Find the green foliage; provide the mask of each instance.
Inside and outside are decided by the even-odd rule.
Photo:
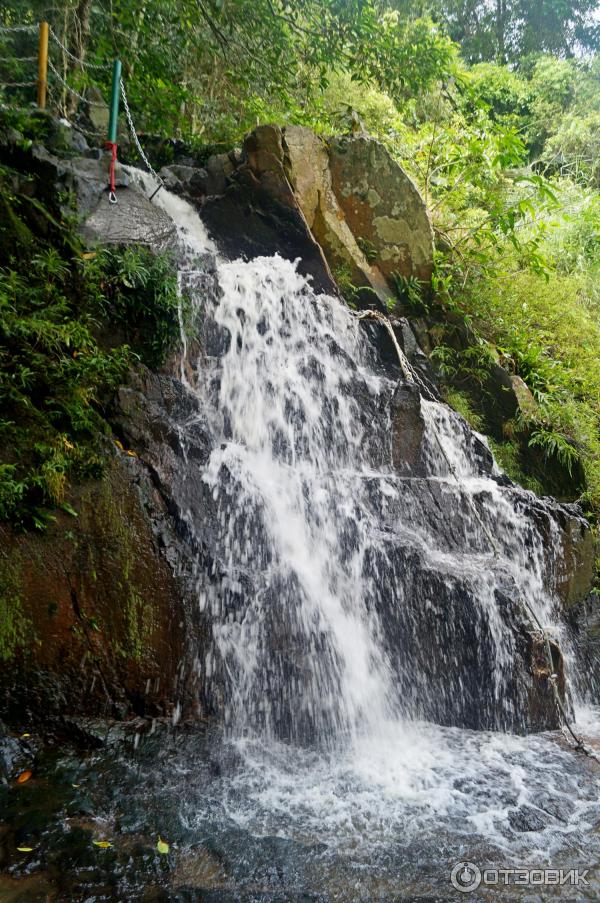
[[[485,340],[480,339],[464,348],[455,348],[443,343],[438,344],[432,351],[431,358],[441,376],[446,380],[456,386],[463,386],[475,387],[480,391],[488,380],[491,366],[494,362],[494,355],[492,349]]]
[[[332,73],[343,71],[356,83],[377,85],[397,101],[411,97],[447,75],[456,57],[456,47],[429,18],[400,17],[392,3],[375,0],[306,0],[300,4],[282,0],[204,0],[200,4],[190,0],[151,0],[140,7],[125,0],[117,0],[108,7],[67,1],[51,9],[37,1],[25,7],[21,0],[7,0],[0,20],[29,19],[47,18],[63,43],[92,62],[104,62],[118,55],[122,58],[129,97],[141,128],[170,136],[202,136],[205,141],[236,139],[259,121],[313,122],[319,96],[327,87]],[[108,96],[111,73],[82,69],[68,57],[54,57],[60,71],[66,70],[69,83],[80,92],[93,82]],[[73,112],[73,103],[64,93],[60,100],[63,112]],[[5,48],[0,35],[0,56]],[[24,101],[31,96],[21,91]]]
[[[354,284],[350,269],[347,265],[341,264],[333,270],[333,275],[341,296],[349,307],[354,310],[358,307],[359,288]]]
[[[554,271],[547,279],[522,267],[513,258],[507,270],[472,284],[462,297],[463,304],[470,311],[474,328],[496,346],[506,367],[521,376],[533,394],[537,407],[522,413],[510,433],[521,449],[521,469],[528,470],[539,483],[560,494],[566,493],[566,486],[559,487],[557,468],[561,468],[572,480],[572,492],[585,487],[584,500],[592,511],[600,506],[600,326],[597,306],[590,304],[586,284],[587,272],[564,275]],[[454,381],[464,373],[456,352],[451,356],[441,345],[440,355],[448,378]]]
[[[576,50],[597,48],[599,43],[598,27],[594,17],[597,7],[595,0],[498,0],[491,2],[485,0],[429,0],[416,6],[421,16],[427,12],[443,22],[452,38],[460,44],[466,59],[472,62],[497,60],[502,63],[519,61],[528,54],[544,52],[570,57]],[[398,0],[401,7],[415,7],[409,0]]]
[[[0,465],[0,517],[23,527],[44,528],[52,516],[49,509],[63,505],[69,478],[97,477],[104,465],[100,437],[109,430],[103,416],[104,407],[132,363],[142,358],[155,366],[166,353],[177,331],[177,291],[172,265],[164,258],[153,258],[147,249],[106,250],[89,259],[73,253],[79,242],[68,226],[58,223],[58,211],[45,210],[53,228],[39,233],[39,217],[33,216],[27,198],[11,189],[11,179],[4,172],[3,197],[13,229],[9,234],[0,229],[0,398],[1,407],[0,434],[3,461]]]
[[[446,403],[461,415],[475,431],[483,432],[485,428],[485,421],[482,415],[476,411],[472,399],[466,392],[453,388],[447,388],[444,394],[444,399]]]
[[[403,306],[413,315],[420,316],[428,313],[429,308],[425,296],[425,284],[414,276],[406,277],[398,272],[391,273],[391,280],[398,299]]]
[[[600,188],[600,112],[595,112],[585,117],[576,112],[562,118],[555,132],[548,138],[543,149],[542,158],[549,171],[571,179],[581,184],[590,184],[596,189]]]
[[[577,81],[580,76],[577,65],[573,61],[544,56],[535,61],[531,74],[530,83],[531,93],[530,116],[528,126],[533,154],[541,152],[545,142],[559,127],[566,111],[575,99]]]
[[[531,91],[527,81],[516,72],[504,66],[488,62],[473,66],[466,75],[465,82],[464,100],[471,112],[484,109],[492,121],[503,123],[506,127],[519,129],[530,114]]]
[[[359,237],[357,240],[357,244],[363,253],[368,263],[373,263],[377,259],[378,253],[373,243],[366,239]]]
[[[537,448],[542,451],[546,459],[556,458],[567,470],[571,477],[573,474],[574,467],[580,460],[579,454],[572,441],[559,432],[550,428],[542,428],[534,430],[529,440],[529,448]]]
[[[180,332],[177,314],[179,303],[176,273],[172,261],[166,256],[157,255],[147,248],[130,246],[122,249],[105,249],[85,264],[86,277],[101,289],[97,296],[98,311],[104,322],[111,324],[113,329],[121,332],[124,342],[146,366],[155,367],[161,365]]]
[[[539,495],[545,495],[545,487],[544,482],[537,479],[524,469],[523,453],[521,445],[515,440],[496,441],[488,436],[489,445],[500,468],[512,481]]]

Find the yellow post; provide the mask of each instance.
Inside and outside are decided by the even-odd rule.
[[[39,47],[38,70],[38,107],[41,109],[46,109],[47,82],[49,26],[47,22],[43,21],[39,23]]]

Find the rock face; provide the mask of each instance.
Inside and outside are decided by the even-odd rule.
[[[116,397],[110,420],[123,448],[107,447],[107,479],[79,487],[70,500],[79,517],[61,513],[46,537],[3,534],[0,615],[9,625],[10,649],[1,649],[0,691],[4,712],[16,723],[46,719],[60,724],[65,713],[170,716],[176,701],[187,711],[223,712],[222,678],[209,655],[211,625],[198,605],[199,591],[221,599],[224,619],[247,610],[268,561],[254,573],[232,574],[219,523],[220,511],[202,472],[217,441],[205,411],[181,378],[177,360],[156,374],[140,367]],[[523,612],[509,571],[490,590],[499,606],[502,631],[514,638],[504,684],[510,704],[498,716],[498,699],[490,678],[494,639],[479,601],[486,574],[459,565],[489,551],[484,531],[473,529],[473,509],[460,485],[443,479],[444,458],[431,440],[422,395],[414,384],[403,382],[387,332],[378,324],[364,323],[373,346],[373,368],[386,376],[390,398],[370,394],[360,367],[331,340],[327,353],[344,361],[348,381],[344,388],[365,428],[368,463],[395,481],[392,496],[381,478],[365,479],[366,510],[379,525],[363,565],[377,576],[369,603],[386,627],[381,641],[411,715],[477,728],[543,729],[558,723],[548,679],[550,667]],[[211,158],[202,170],[178,164],[169,168],[170,185],[202,206],[202,215],[218,244],[230,254],[300,256],[317,289],[336,291],[329,267],[344,262],[385,300],[392,272],[427,277],[428,220],[411,183],[402,181],[383,149],[362,138],[340,140],[329,147],[306,129],[263,127],[247,139],[242,153]],[[462,419],[453,414],[454,442],[487,485],[473,499],[492,532],[497,511],[489,501],[497,480],[543,536],[562,538],[562,554],[547,581],[569,607],[589,594],[595,556],[590,531],[577,510],[519,491],[495,476],[490,450]],[[112,225],[114,240],[139,239],[142,218],[149,243],[162,235],[168,245],[173,228],[134,187],[122,184],[119,213],[107,208],[101,162],[76,157],[65,162],[40,149],[34,159],[50,179],[77,192],[89,241],[104,241]],[[206,316],[197,332],[198,352],[182,361],[187,381],[193,385],[203,381],[218,393],[219,359],[228,349],[232,334]],[[303,680],[305,648],[293,648],[293,630],[274,602],[281,587],[269,586],[270,642],[296,680]],[[400,344],[427,384],[432,375],[407,320],[395,325]],[[205,303],[219,296],[214,261],[206,260],[196,288]],[[361,158],[382,167],[382,176],[358,175]],[[359,241],[375,245],[378,260],[369,263]],[[397,178],[406,200],[393,200],[390,184]],[[252,535],[264,529],[261,510],[252,518]],[[228,493],[241,493],[233,469],[228,478]],[[349,550],[356,524],[347,512]],[[560,653],[551,669],[562,677]],[[426,641],[435,636],[435,656]],[[331,416],[332,441],[337,420]]]
[[[220,235],[223,249],[229,256],[270,254],[276,251],[291,260],[301,256],[300,271],[312,277],[316,290],[336,291],[330,272],[344,271],[356,287],[368,287],[382,303],[394,298],[393,276],[414,277],[428,287],[433,267],[433,232],[426,208],[416,186],[380,143],[364,136],[324,140],[307,128],[299,126],[260,126],[246,138],[241,154],[220,155],[210,158],[204,170],[172,165],[160,171],[170,188],[201,204],[201,215],[210,230]]]
[[[342,268],[347,270],[355,286],[369,286],[383,303],[393,295],[379,270],[370,264],[357,242],[359,235],[355,235],[349,225],[332,185],[328,145],[309,128],[298,126],[287,126],[282,136],[285,147],[285,163],[286,173],[297,201],[313,234],[324,250],[330,265],[336,273]]]
[[[78,157],[62,158],[51,153],[44,147],[33,147],[27,166],[32,171],[36,171],[40,178],[56,192],[61,191],[75,196],[81,224],[80,229],[82,236],[90,246],[116,244],[140,244],[164,251],[174,247],[175,231],[172,221],[162,210],[151,203],[142,191],[133,186],[122,167],[117,166],[116,175],[117,204],[110,204],[108,198],[108,158],[105,154],[98,158]],[[6,155],[10,163],[13,155]]]
[[[140,496],[139,481],[144,479],[138,460],[116,450],[105,478],[74,490],[70,502],[79,517],[58,513],[56,523],[43,535],[14,536],[3,527],[0,575],[2,617],[13,619],[13,648],[3,648],[4,667],[0,668],[0,702],[4,717],[18,724],[30,724],[41,720],[60,725],[68,715],[169,715],[177,695],[181,652],[185,647],[186,616],[178,583],[152,531],[149,511],[155,520],[165,516],[159,497],[146,480],[144,505]]]
[[[128,185],[118,187],[117,204],[110,204],[107,194],[103,191],[98,200],[97,204],[82,224],[81,231],[84,238],[90,246],[114,244],[140,244],[164,251],[174,246],[175,234],[172,221],[162,210],[154,205],[139,191]]]
[[[558,561],[556,577],[556,591],[567,611],[589,599],[596,574],[596,562],[598,551],[598,546],[593,533],[586,522],[581,518],[579,510],[576,505],[562,505],[562,554]]]
[[[232,258],[243,256],[250,258],[278,253],[288,259],[300,259],[299,270],[305,275],[310,276],[317,291],[336,293],[336,287],[322,250],[309,229],[301,209],[296,201],[283,167],[282,133],[278,127],[264,126],[257,129],[246,139],[240,164],[234,170],[227,156],[227,177],[229,183],[222,194],[206,197],[201,210],[201,215],[210,232],[218,235],[222,252]],[[219,160],[212,157],[208,164],[214,171],[218,168]]]

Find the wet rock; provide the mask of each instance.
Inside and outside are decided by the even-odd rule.
[[[508,820],[512,828],[516,831],[520,832],[541,831],[547,826],[549,820],[548,816],[536,809],[530,806],[522,806],[517,809],[510,811],[508,816]]]
[[[395,470],[400,474],[423,475],[425,470],[422,455],[422,445],[425,426],[421,411],[421,401],[419,389],[416,384],[403,382],[399,384],[393,396],[391,404],[392,438],[392,459]]]
[[[315,290],[332,293],[337,291],[321,249],[309,231],[301,211],[293,201],[293,196],[284,179],[283,171],[267,170],[258,178],[247,165],[236,170],[235,179],[221,197],[209,197],[199,212],[209,231],[217,240],[223,253],[232,259],[239,257],[251,258],[278,253],[291,261],[300,258],[298,267],[300,272],[311,278]]]
[[[265,587],[260,576],[274,570],[267,509],[247,504],[239,519],[229,516],[227,505],[237,512],[244,491],[234,467],[221,466],[218,503],[203,473],[216,441],[197,398],[179,378],[179,365],[172,362],[159,374],[140,368],[120,390],[111,415],[123,449],[111,451],[108,480],[80,487],[70,501],[79,513],[76,531],[65,513],[45,538],[5,536],[11,567],[18,571],[27,636],[0,677],[0,691],[14,720],[50,718],[93,745],[94,730],[69,714],[167,716],[182,694],[191,711],[196,697],[201,712],[221,712],[232,678],[212,656],[209,619],[222,616],[223,624],[243,624],[259,591],[263,594],[269,666],[257,677],[257,712],[247,712],[251,723],[265,717],[263,700],[270,699],[275,732],[284,739],[310,743],[325,712],[292,709],[311,694],[311,655],[332,675],[331,696],[337,695],[335,650],[325,630],[318,632],[309,651],[301,609],[302,587],[294,575],[275,574]],[[380,364],[390,375],[389,390],[375,401],[351,356],[331,338],[327,351],[344,365],[347,392],[367,433],[365,459],[385,473],[385,480],[365,481],[364,491],[379,531],[360,564],[376,579],[367,607],[381,615],[385,651],[397,676],[398,704],[405,714],[473,728],[543,729],[558,723],[549,686],[550,669],[523,614],[510,573],[501,573],[491,590],[481,576],[497,567],[485,532],[477,527],[472,505],[491,518],[493,487],[468,497],[429,435],[418,386],[401,380],[391,395],[397,373],[381,353]],[[313,135],[265,126],[248,137],[241,154],[214,156],[203,170],[178,162],[165,171],[185,196],[205,197],[201,216],[231,256],[276,253],[298,258],[318,289],[335,289],[315,235],[329,214],[345,224],[345,238],[330,222],[327,234],[358,245],[357,236],[377,245],[378,258],[416,275],[425,264],[426,226],[415,228],[418,239],[414,253],[405,242],[408,222],[424,213],[409,184],[407,204],[391,204],[392,183],[398,174],[380,148],[363,138],[342,140],[330,153]],[[122,183],[118,211],[106,209],[104,160],[61,161],[39,148],[35,163],[59,184],[75,187],[91,239],[111,234],[139,241],[136,220],[158,224],[151,243],[160,244],[160,225],[137,190]],[[566,596],[582,593],[569,576],[588,569],[588,539],[576,515],[513,490],[517,501],[548,535],[563,515],[569,550],[563,582]],[[195,360],[189,355],[182,367],[190,382],[201,379],[218,392],[217,358],[226,352],[231,338],[225,330],[200,325]],[[455,414],[450,425],[455,450],[461,452],[475,476],[490,476],[494,462],[484,442]],[[360,506],[352,507],[354,486],[338,510],[340,560],[350,562],[359,541]],[[419,345],[407,321],[397,321],[394,329],[412,363],[427,371]],[[323,430],[324,447],[335,448],[340,400],[333,396]],[[501,611],[501,640],[480,599],[487,590]],[[252,567],[231,564],[228,548],[247,548],[252,535]],[[506,637],[507,666],[497,687],[496,644]],[[382,165],[381,192],[372,186],[365,162]],[[302,160],[308,146],[317,174],[316,189]],[[320,379],[318,361],[306,355],[306,378]],[[281,434],[281,455],[289,451],[289,437]],[[332,158],[338,175],[326,183]],[[388,448],[388,413],[393,427]],[[332,202],[323,207],[324,191]]]
[[[504,581],[504,590],[496,596],[502,618],[507,664],[499,687],[492,663],[497,657],[498,626],[488,619],[481,599],[491,588],[476,570],[466,565],[462,570],[447,565],[424,545],[410,540],[410,534],[402,532],[398,536],[388,535],[378,548],[370,549],[363,565],[366,571],[378,574],[379,582],[372,585],[369,602],[385,625],[384,644],[386,654],[395,677],[396,704],[406,715],[446,725],[481,730],[543,730],[560,726],[548,683],[537,684],[532,674],[533,634],[523,614],[509,579]],[[425,637],[432,637],[430,646]]]
[[[422,393],[431,400],[440,400],[439,392],[436,385],[435,376],[427,355],[422,348],[416,331],[413,324],[406,317],[391,321],[400,346],[421,382],[420,388]]]
[[[224,193],[229,183],[229,178],[233,172],[235,167],[228,154],[224,154],[212,155],[207,161],[206,166],[207,179],[206,190],[208,195],[220,195]]]
[[[203,168],[192,165],[193,162],[171,164],[162,168],[159,174],[164,180],[168,190],[184,195],[198,203],[202,203],[207,196],[219,196],[223,194],[230,183],[230,177],[236,167],[228,154],[211,155]]]
[[[5,725],[0,720],[0,783],[8,782],[14,774],[20,770],[24,770],[26,760],[23,755],[22,745],[17,738],[11,736]]]
[[[571,705],[566,696],[566,691],[563,654],[557,642],[550,639],[546,641],[539,631],[535,631],[535,625],[531,625],[530,640],[527,645],[526,653],[531,679],[527,709],[530,729],[536,731],[546,730],[548,725],[561,726],[561,716],[552,685],[555,682],[562,705],[567,713],[572,717]]]
[[[598,543],[590,526],[576,507],[564,505],[561,509],[563,513],[562,524],[562,554],[558,561],[556,580],[556,587],[559,597],[567,609],[571,609],[587,599],[592,591],[596,577],[596,563],[598,552]]]
[[[180,164],[174,164],[162,168],[159,173],[169,191],[179,194],[183,194],[198,201],[203,200],[207,195],[215,192],[211,192],[211,184],[207,169]]]
[[[204,348],[205,354],[211,357],[221,357],[227,353],[230,347],[231,341],[231,335],[226,328],[212,321],[206,324],[205,333]]]

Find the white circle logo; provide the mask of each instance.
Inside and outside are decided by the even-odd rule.
[[[482,879],[481,871],[477,866],[470,862],[459,862],[454,867],[451,873],[451,882],[454,888],[465,893],[472,892],[478,888]]]

